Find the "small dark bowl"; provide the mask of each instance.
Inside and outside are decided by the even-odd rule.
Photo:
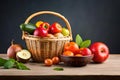
[[[85,56],[67,56],[61,55],[61,61],[65,63],[64,64],[68,65],[67,66],[80,67],[85,66],[89,63],[90,63],[93,57],[93,55]]]

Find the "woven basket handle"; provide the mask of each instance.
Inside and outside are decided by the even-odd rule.
[[[72,41],[72,33],[70,24],[66,18],[62,15],[58,13],[50,11],[42,11],[34,13],[27,18],[25,22],[25,24],[29,23],[29,22],[33,17],[44,14],[51,14],[61,18],[65,23],[70,33],[70,38]],[[23,31],[23,39],[25,34]]]

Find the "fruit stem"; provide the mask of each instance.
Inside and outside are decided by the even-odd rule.
[[[12,39],[11,44],[12,46],[14,43],[14,39]]]

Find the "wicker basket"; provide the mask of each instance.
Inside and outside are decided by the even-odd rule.
[[[23,31],[22,35],[22,39],[24,39],[26,43],[26,45],[28,49],[31,53],[32,55],[32,59],[36,62],[42,62],[47,58],[51,58],[55,56],[60,56],[58,55],[62,54],[63,48],[65,42],[70,42],[68,41],[72,40],[72,36],[71,27],[68,21],[65,17],[58,13],[50,11],[39,11],[41,12],[37,12],[31,15],[26,19],[25,24],[29,23],[29,22],[33,17],[44,14],[51,14],[60,18],[64,21],[70,33],[71,34],[67,37],[59,38],[42,38],[31,35],[26,32]]]

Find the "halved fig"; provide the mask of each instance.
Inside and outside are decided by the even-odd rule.
[[[24,63],[26,63],[30,60],[31,56],[31,54],[28,50],[24,49],[18,52],[17,53],[16,55],[17,61]]]

